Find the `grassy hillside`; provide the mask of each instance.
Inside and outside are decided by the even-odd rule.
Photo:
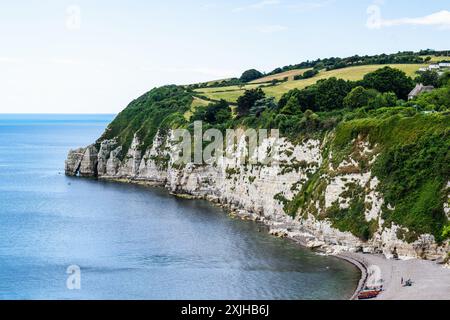
[[[311,70],[313,69],[311,68],[308,68],[304,69],[300,69],[283,72],[273,75],[266,76],[264,77],[250,82],[251,84],[255,84],[267,82],[270,82],[274,80],[282,80],[286,78],[289,80],[287,81],[293,81],[295,76],[299,75],[303,75],[306,71]]]
[[[140,138],[141,144],[140,148],[143,152],[151,145],[158,130],[172,128],[180,124],[185,122],[184,115],[190,110],[193,99],[192,94],[181,87],[173,85],[154,89],[133,101],[110,123],[102,136],[97,142],[98,145],[102,140],[117,138],[118,144],[122,147],[121,158],[125,157],[135,134]]]
[[[267,95],[279,100],[283,94],[293,89],[303,89],[315,83],[319,80],[334,77],[341,79],[354,81],[356,80],[360,80],[367,74],[381,68],[388,66],[404,71],[409,76],[413,77],[418,69],[427,65],[425,64],[393,64],[391,65],[371,65],[350,67],[328,71],[322,71],[312,78],[293,81],[293,80],[281,83],[273,86],[265,84],[259,83],[264,78],[256,80],[258,83],[253,83],[242,86],[214,87],[203,88],[195,90],[195,92],[208,98],[214,100],[218,100],[223,99],[235,103],[237,100],[246,90],[261,87],[266,94]],[[304,73],[306,69],[300,70],[288,71],[281,76],[278,74],[267,78],[266,79],[275,77],[279,79],[285,78],[286,74],[295,75]]]
[[[189,110],[184,113],[184,118],[188,121],[198,107],[207,107],[210,102],[206,100],[197,97],[193,97],[192,103],[191,104]]]
[[[434,63],[438,63],[444,61],[450,61],[450,57],[446,56],[420,56],[425,59],[425,58],[430,57],[430,61],[428,62]]]

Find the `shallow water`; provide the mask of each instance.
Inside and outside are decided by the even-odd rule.
[[[68,178],[63,175],[65,157],[69,149],[89,144],[100,135],[113,116],[0,115],[0,299],[346,299],[352,295],[360,274],[352,265],[332,257],[321,256],[299,247],[289,240],[276,238],[267,234],[261,225],[229,218],[222,210],[202,201],[181,199],[171,196],[162,189],[96,181],[92,179]],[[81,290],[69,290],[66,285],[67,269],[72,264],[81,268]]]

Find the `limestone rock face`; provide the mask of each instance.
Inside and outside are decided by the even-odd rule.
[[[67,158],[65,162],[65,171],[66,175],[71,176],[75,176],[78,174],[81,163],[83,159],[83,157],[86,151],[86,148],[80,148],[78,149],[69,151]]]
[[[123,162],[123,165],[118,168],[118,175],[122,177],[133,178],[137,177],[139,173],[139,169],[142,158],[140,149],[140,143],[139,139],[136,134],[133,139],[132,143],[127,153]]]
[[[229,209],[232,213],[242,218],[261,221],[269,227],[270,233],[282,237],[288,237],[308,247],[319,248],[326,253],[334,254],[346,251],[360,251],[374,253],[383,253],[386,257],[437,259],[441,259],[447,255],[450,249],[449,242],[438,245],[432,235],[422,235],[413,243],[408,243],[398,238],[399,231],[408,231],[403,227],[394,225],[386,227],[381,215],[383,205],[392,210],[391,204],[385,204],[382,194],[377,190],[379,180],[370,172],[370,166],[360,169],[357,159],[364,158],[369,165],[374,162],[377,156],[374,150],[362,139],[356,138],[354,152],[339,164],[334,164],[328,159],[322,159],[324,141],[310,139],[295,145],[283,138],[276,140],[272,138],[265,139],[255,152],[256,155],[278,144],[279,154],[271,165],[259,164],[241,163],[242,153],[247,151],[239,145],[230,157],[221,156],[215,163],[199,165],[191,163],[178,166],[175,162],[177,151],[170,143],[170,139],[157,134],[151,147],[144,151],[141,150],[141,143],[136,134],[125,156],[122,156],[122,149],[114,139],[101,142],[99,151],[92,145],[84,149],[70,151],[66,163],[66,175],[96,176],[106,179],[126,179],[130,181],[143,182],[165,186],[170,192],[209,200]],[[327,219],[320,218],[332,206],[344,209],[349,207],[357,192],[363,192],[360,196],[365,206],[364,216],[366,221],[378,227],[369,241],[363,241],[349,232],[343,232],[333,227],[332,222]],[[294,218],[286,214],[283,202],[293,200],[313,175],[317,175],[323,165],[329,168],[328,173],[320,173],[321,190],[317,191],[319,197],[309,200],[307,212],[298,211]]]
[[[80,164],[79,171],[80,175],[86,177],[93,177],[97,176],[98,155],[98,151],[94,145],[89,145],[86,149],[81,162]]]
[[[106,174],[100,174],[99,176],[109,177],[113,178],[118,177],[117,173],[118,173],[119,168],[121,165],[121,161],[119,157],[122,151],[122,147],[120,146],[115,149],[111,151],[110,156],[106,162]]]
[[[111,153],[115,148],[117,144],[116,140],[112,139],[114,140],[105,140],[101,142],[100,149],[98,153],[98,163],[97,170],[99,175],[106,175],[107,173],[107,166],[108,160],[110,157]]]

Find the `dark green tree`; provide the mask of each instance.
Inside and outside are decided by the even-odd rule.
[[[364,87],[376,89],[378,91],[383,93],[386,92],[394,92],[398,98],[406,99],[409,93],[414,87],[414,81],[409,77],[403,71],[389,67],[385,67],[375,71],[364,76],[362,83]]]
[[[376,109],[388,107],[395,107],[397,104],[398,99],[395,93],[391,92],[386,92],[384,93],[378,93],[376,96],[369,99],[367,106],[370,109]]]
[[[224,123],[232,118],[232,114],[231,109],[228,102],[224,100],[220,100],[220,101],[212,103],[205,107],[198,107],[190,118],[190,122],[199,121],[203,121],[207,122],[211,124],[220,124]]]
[[[356,86],[344,99],[344,106],[351,109],[355,109],[367,106],[370,100],[376,97],[378,93],[376,90],[372,89],[365,89],[365,88],[361,86]]]
[[[263,77],[263,74],[257,70],[255,69],[251,69],[246,71],[241,75],[240,80],[243,82],[249,82],[257,79]]]
[[[303,73],[303,76],[302,74],[303,79],[306,79],[311,78],[318,74],[318,71],[315,69],[311,69],[313,70],[309,70]]]
[[[438,86],[441,87],[449,87],[450,85],[450,71],[448,71],[439,77],[439,81]]]
[[[255,104],[258,100],[265,98],[265,94],[261,88],[256,88],[254,89],[246,90],[244,94],[238,98],[237,103],[238,104],[237,109],[237,113],[239,117],[247,116],[249,114],[250,110]]]
[[[315,97],[316,107],[321,111],[328,111],[337,109],[342,108],[344,99],[350,91],[352,89],[352,85],[348,82],[344,80],[333,77],[328,79],[319,81],[316,85],[317,89],[316,98]]]
[[[417,78],[416,76],[415,82],[418,83],[422,83],[423,85],[430,86],[438,87],[439,85],[439,76],[437,72],[432,70],[426,70],[428,71],[421,72]]]
[[[285,106],[281,109],[280,113],[283,114],[289,115],[293,115],[301,113],[300,105],[296,96],[292,95],[289,99]]]
[[[269,98],[264,98],[256,101],[253,107],[251,107],[250,111],[250,115],[252,115],[258,117],[265,111],[268,110],[276,110],[278,106],[277,105],[274,98],[272,97],[267,97]]]
[[[284,108],[291,97],[295,97],[298,101],[298,105],[300,106],[300,111],[304,112],[308,109],[315,110],[313,111],[318,111],[318,107],[316,105],[317,86],[312,86],[302,90],[297,89],[293,89],[283,95],[279,102],[279,108],[280,110]]]

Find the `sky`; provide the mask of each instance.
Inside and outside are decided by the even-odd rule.
[[[237,76],[251,67],[267,73],[277,67],[320,58],[385,53],[432,48],[438,50],[450,50],[450,0],[394,0],[204,0],[167,0],[163,1],[141,0],[70,0],[32,0],[10,1],[0,0],[0,113],[117,113],[135,98],[155,87],[167,84],[186,84]]]

